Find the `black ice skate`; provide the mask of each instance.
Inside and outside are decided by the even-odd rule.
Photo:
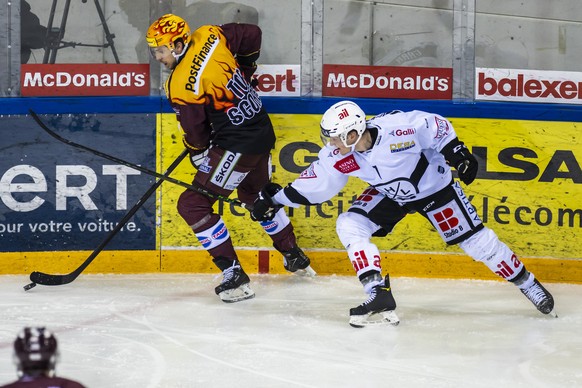
[[[311,268],[310,264],[310,260],[301,249],[297,246],[292,247],[289,251],[284,251],[280,250],[275,246],[282,254],[284,259],[284,267],[287,271],[301,275],[315,276],[316,272]]]
[[[250,279],[238,263],[234,263],[232,266],[223,271],[223,279],[220,285],[218,285],[215,289],[216,294],[220,297],[223,302],[228,303],[232,303],[253,298],[255,295],[254,291],[249,287]]]
[[[541,284],[536,278],[533,283],[529,288],[525,289],[521,289],[521,291],[536,307],[541,313],[545,314],[549,314],[557,318],[557,314],[553,311],[554,305],[554,301],[552,296]]]
[[[359,328],[371,325],[390,324],[395,326],[399,324],[399,319],[395,312],[396,303],[392,294],[389,282],[389,275],[385,276],[384,283],[373,287],[369,299],[357,307],[350,309],[350,317],[349,324],[354,327]]]

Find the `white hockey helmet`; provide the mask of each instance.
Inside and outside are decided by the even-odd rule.
[[[360,139],[366,128],[366,121],[365,114],[361,108],[356,104],[350,101],[345,100],[332,105],[324,114],[320,123],[321,131],[320,137],[325,146],[329,143],[330,137],[339,138],[344,146],[354,148],[357,143]],[[352,131],[356,131],[358,138],[353,144],[349,145],[346,143],[348,134]]]

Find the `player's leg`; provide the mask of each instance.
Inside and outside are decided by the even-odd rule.
[[[248,299],[254,297],[254,293],[249,285],[250,281],[236,255],[229,232],[221,216],[215,213],[212,206],[215,200],[195,191],[186,190],[179,198],[177,207],[181,216],[190,226],[200,242],[213,258],[213,263],[223,272],[223,280],[215,289],[216,294],[225,302],[229,303]],[[244,179],[245,172],[236,168],[240,155],[216,147],[209,149],[207,161],[201,165],[195,177],[193,184],[201,187],[213,193],[228,197],[236,186],[235,182]]]
[[[363,192],[346,212],[339,215],[336,224],[336,230],[339,238],[346,249],[350,260],[368,298],[364,303],[350,310],[350,325],[357,327],[362,327],[375,324],[388,324],[397,325],[400,321],[395,313],[396,305],[389,282],[389,275],[382,277],[381,258],[380,253],[376,245],[371,242],[371,236],[384,236],[390,232],[395,224],[401,220],[406,214],[397,204],[386,198],[373,188],[368,188]]]
[[[310,267],[310,260],[297,244],[296,237],[293,226],[284,209],[280,209],[276,214],[273,220],[260,222],[261,226],[273,242],[273,246],[283,255],[284,267],[287,271],[302,274],[315,275],[315,271]],[[251,205],[257,197],[259,192],[270,180],[270,173],[271,167],[269,154],[249,157],[241,161],[249,171],[248,174],[238,187],[238,197],[243,203]]]
[[[525,267],[515,254],[507,245],[500,241],[498,237],[491,229],[484,227],[474,207],[469,201],[458,182],[454,182],[448,187],[436,194],[415,204],[416,209],[429,220],[447,244],[456,244],[475,260],[484,263],[491,271],[517,286],[522,292],[536,307],[541,313],[548,314],[552,312],[554,304],[553,297]]]
[[[518,259],[516,255],[507,245],[500,241],[497,235],[490,229],[486,227],[481,230],[467,239],[459,243],[460,247],[475,260],[483,262],[491,271],[517,286],[520,290],[536,307],[541,313],[556,315],[553,311],[554,305],[554,301],[552,296],[533,274],[527,270],[524,264]]]

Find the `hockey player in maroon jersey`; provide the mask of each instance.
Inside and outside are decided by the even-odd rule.
[[[153,57],[172,71],[165,85],[165,90],[183,132],[183,142],[190,151],[192,163],[197,170],[192,184],[215,194],[228,197],[236,188],[239,199],[250,206],[262,187],[270,181],[270,152],[276,142],[272,124],[258,95],[250,83],[259,56],[262,30],[256,25],[231,23],[220,26],[205,25],[191,33],[186,21],[175,15],[167,14],[155,21],[148,29],[146,39]],[[250,280],[237,258],[228,230],[220,216],[214,212],[212,206],[215,200],[193,190],[185,190],[178,199],[178,211],[213,258],[213,262],[223,273],[223,282],[214,290],[224,302],[235,302],[253,297],[254,293],[249,284]],[[273,242],[273,246],[283,255],[285,269],[291,272],[314,274],[308,258],[298,246],[292,224],[282,209],[270,220],[260,223]]]
[[[541,313],[555,315],[553,297],[524,265],[510,248],[498,239],[497,235],[484,225],[458,182],[453,179],[451,166],[456,169],[460,180],[467,185],[473,182],[477,173],[477,161],[457,136],[450,122],[438,115],[420,111],[383,113],[366,121],[364,112],[352,101],[340,101],[326,111],[321,120],[321,135],[324,145],[315,161],[293,182],[284,188],[271,183],[264,188],[255,202],[251,216],[259,220],[269,219],[282,205],[293,207],[321,203],[335,196],[346,184],[350,175],[359,178],[370,185],[345,212],[339,215],[336,225],[338,235],[365,290],[371,296],[363,304],[350,310],[350,325],[357,327],[378,323],[399,323],[398,317],[394,312],[396,304],[391,291],[388,274],[382,279],[379,249],[369,240],[374,236],[386,236],[407,214],[416,212],[427,218],[447,244],[456,244],[475,260],[482,262],[493,272],[517,286]]]
[[[37,328],[33,327],[23,329],[18,335],[14,343],[14,358],[17,368],[18,380],[10,384],[2,386],[1,388],[84,388],[83,385],[75,381],[55,376],[55,369],[58,356],[58,348],[56,339],[53,334],[44,328]]]

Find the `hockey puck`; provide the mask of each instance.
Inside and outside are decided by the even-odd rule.
[[[23,287],[25,291],[27,291],[33,288],[38,284],[33,282]]]

